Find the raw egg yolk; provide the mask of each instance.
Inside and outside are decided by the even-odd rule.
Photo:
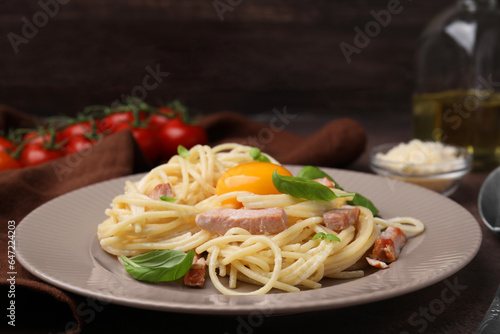
[[[259,195],[280,194],[272,182],[272,174],[276,169],[278,174],[288,176],[293,176],[286,168],[272,163],[264,162],[252,162],[239,165],[229,169],[219,178],[216,187],[216,194],[221,195],[229,192],[240,191],[247,191]],[[235,199],[231,199],[222,202],[222,204],[234,204],[238,206],[242,205]]]

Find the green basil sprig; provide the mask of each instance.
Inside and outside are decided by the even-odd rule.
[[[126,271],[137,280],[151,283],[158,282],[173,281],[182,277],[188,272],[191,267],[195,254],[192,249],[187,253],[174,250],[156,250],[130,258],[121,255],[121,258],[124,262]]]
[[[340,242],[341,241],[336,235],[332,234],[325,234],[324,232],[320,232],[316,234],[312,237],[312,241],[313,240],[320,238],[323,240],[328,240]]]
[[[306,166],[302,168],[302,170],[298,173],[297,177],[301,177],[313,180],[316,179],[321,179],[325,177],[329,179],[330,181],[334,182],[335,188],[338,189],[343,190],[330,176],[318,168],[314,166]]]
[[[345,190],[327,174],[318,168],[314,166],[305,166],[298,174],[297,176],[313,180],[316,179],[326,177],[334,182],[335,188],[341,190]],[[356,206],[356,205],[365,207],[369,209],[375,217],[379,211],[371,201],[365,197],[358,193],[355,193],[353,199],[347,202],[347,204]]]
[[[263,154],[262,154],[261,150],[255,147],[254,147],[250,149],[249,153],[253,160],[263,162],[271,162],[269,158]]]
[[[329,188],[315,181],[306,178],[298,177],[286,176],[278,174],[276,170],[272,173],[272,180],[274,185],[279,192],[287,194],[297,198],[301,198],[309,200],[314,200],[331,201],[340,197],[345,197],[354,196],[354,193],[336,194]]]
[[[368,209],[372,212],[373,216],[377,215],[379,211],[371,201],[365,197],[358,193],[356,193],[352,200],[346,202],[347,204],[356,206],[362,206],[367,208]]]
[[[177,149],[178,153],[178,155],[182,157],[182,158],[186,158],[188,157],[190,153],[189,150],[182,145],[179,145]]]
[[[175,198],[166,196],[160,196],[160,198],[159,196],[160,200],[173,203],[174,202],[178,199]]]

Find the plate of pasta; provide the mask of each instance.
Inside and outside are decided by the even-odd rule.
[[[106,181],[71,192],[46,203],[28,215],[17,228],[17,255],[22,265],[39,278],[69,291],[108,302],[149,309],[191,313],[224,314],[241,314],[259,310],[274,314],[281,314],[351,306],[390,298],[421,289],[448,277],[469,263],[478,251],[481,241],[481,231],[474,217],[462,207],[445,197],[420,187],[374,175],[344,170],[311,166],[282,166],[279,162],[255,148],[230,143],[212,147],[199,145],[187,150],[180,147],[179,154],[149,172]]]

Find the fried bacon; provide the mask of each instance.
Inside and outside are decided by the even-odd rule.
[[[223,235],[230,229],[234,227],[239,227],[245,229],[250,233],[255,235],[266,234],[275,234],[284,231],[287,227],[287,216],[283,208],[270,208],[266,209],[257,209],[253,210],[247,209],[215,209],[196,215],[196,224],[202,229],[213,233],[217,233]]]
[[[153,189],[149,195],[149,197],[155,200],[159,200],[161,196],[174,197],[173,191],[171,185],[167,183],[162,183],[164,184],[159,184]]]
[[[200,256],[197,253],[193,259],[193,263],[189,271],[184,275],[184,284],[188,286],[195,287],[203,287],[205,280],[205,273],[206,263],[205,258]]]
[[[332,188],[332,190],[335,186],[334,182],[329,179],[330,178],[325,177],[316,179],[313,180],[321,184],[327,186],[325,187]]]
[[[325,226],[338,233],[352,225],[354,225],[358,222],[360,213],[360,209],[352,206],[345,205],[337,209],[332,210],[328,211],[323,214],[323,223]]]
[[[400,228],[391,226],[381,233],[378,239],[376,239],[373,250],[371,255],[371,259],[379,261],[386,263],[394,262],[399,256],[402,248],[406,243],[406,236]]]

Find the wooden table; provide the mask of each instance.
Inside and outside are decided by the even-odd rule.
[[[460,187],[450,198],[470,211],[477,220],[483,231],[483,241],[477,256],[464,268],[445,280],[418,291],[391,299],[358,306],[314,312],[275,316],[264,316],[258,313],[252,315],[230,316],[195,315],[145,310],[110,304],[103,305],[97,301],[77,296],[78,305],[81,309],[83,319],[87,322],[83,333],[157,333],[161,330],[170,333],[194,332],[213,333],[297,333],[306,330],[333,333],[471,333],[476,330],[491,302],[500,281],[500,239],[488,230],[480,220],[477,207],[477,198],[480,187],[488,173],[480,172],[467,175]],[[410,119],[408,112],[373,118],[368,114],[349,115],[362,123],[367,131],[369,140],[366,152],[348,169],[369,172],[368,161],[368,151],[375,145],[390,141],[405,141],[409,139]],[[28,319],[18,319],[20,333],[59,333],[62,328],[52,328],[54,317],[61,319],[71,319],[71,315],[57,303],[51,302],[41,311],[37,304],[45,296],[34,294],[32,298],[33,312]],[[298,111],[300,117],[293,121],[287,130],[306,134],[320,127],[326,120],[345,115],[338,114],[315,116]],[[443,300],[445,291],[454,291],[454,295],[446,296],[446,304]],[[257,119],[265,120],[267,116],[258,114]]]
[[[371,12],[387,9],[388,0],[360,1],[267,1],[261,0],[220,2],[236,4],[222,22],[213,5],[216,1],[185,0],[132,1],[21,1],[3,2],[0,30],[5,38],[10,32],[22,36],[24,19],[30,21],[43,10],[40,4],[61,3],[56,14],[16,51],[8,37],[0,40],[0,66],[4,65],[0,79],[0,102],[28,112],[46,116],[66,113],[73,114],[89,104],[108,104],[126,94],[131,94],[149,72],[147,67],[170,73],[156,89],[147,92],[147,100],[152,103],[180,97],[194,111],[207,112],[228,109],[251,113],[256,110],[263,112],[287,103],[289,110],[300,115],[286,130],[307,134],[316,130],[327,120],[347,115],[361,122],[368,133],[367,151],[347,169],[369,172],[368,153],[371,147],[384,142],[410,140],[409,100],[413,84],[413,62],[418,36],[432,16],[454,1],[400,1],[403,8],[368,46],[348,64],[339,46],[343,42],[353,43],[356,27],[364,28],[373,18]],[[239,333],[296,332],[300,329],[330,333],[472,333],[480,323],[500,282],[500,241],[480,221],[477,206],[478,192],[487,172],[469,174],[451,198],[473,214],[483,231],[483,243],[473,262],[448,279],[466,287],[438,314],[424,314],[447,286],[444,281],[416,292],[381,302],[335,310],[261,318],[190,315],[143,310],[108,304],[102,307],[94,301],[76,296],[86,325],[84,333],[147,333],[168,332]],[[19,299],[25,297],[33,302],[23,304],[25,317],[18,318],[16,330],[22,333],[60,333],[65,327],[53,328],[54,319],[72,319],[66,305],[48,299],[42,294],[19,291]],[[264,121],[267,115],[254,115]]]

